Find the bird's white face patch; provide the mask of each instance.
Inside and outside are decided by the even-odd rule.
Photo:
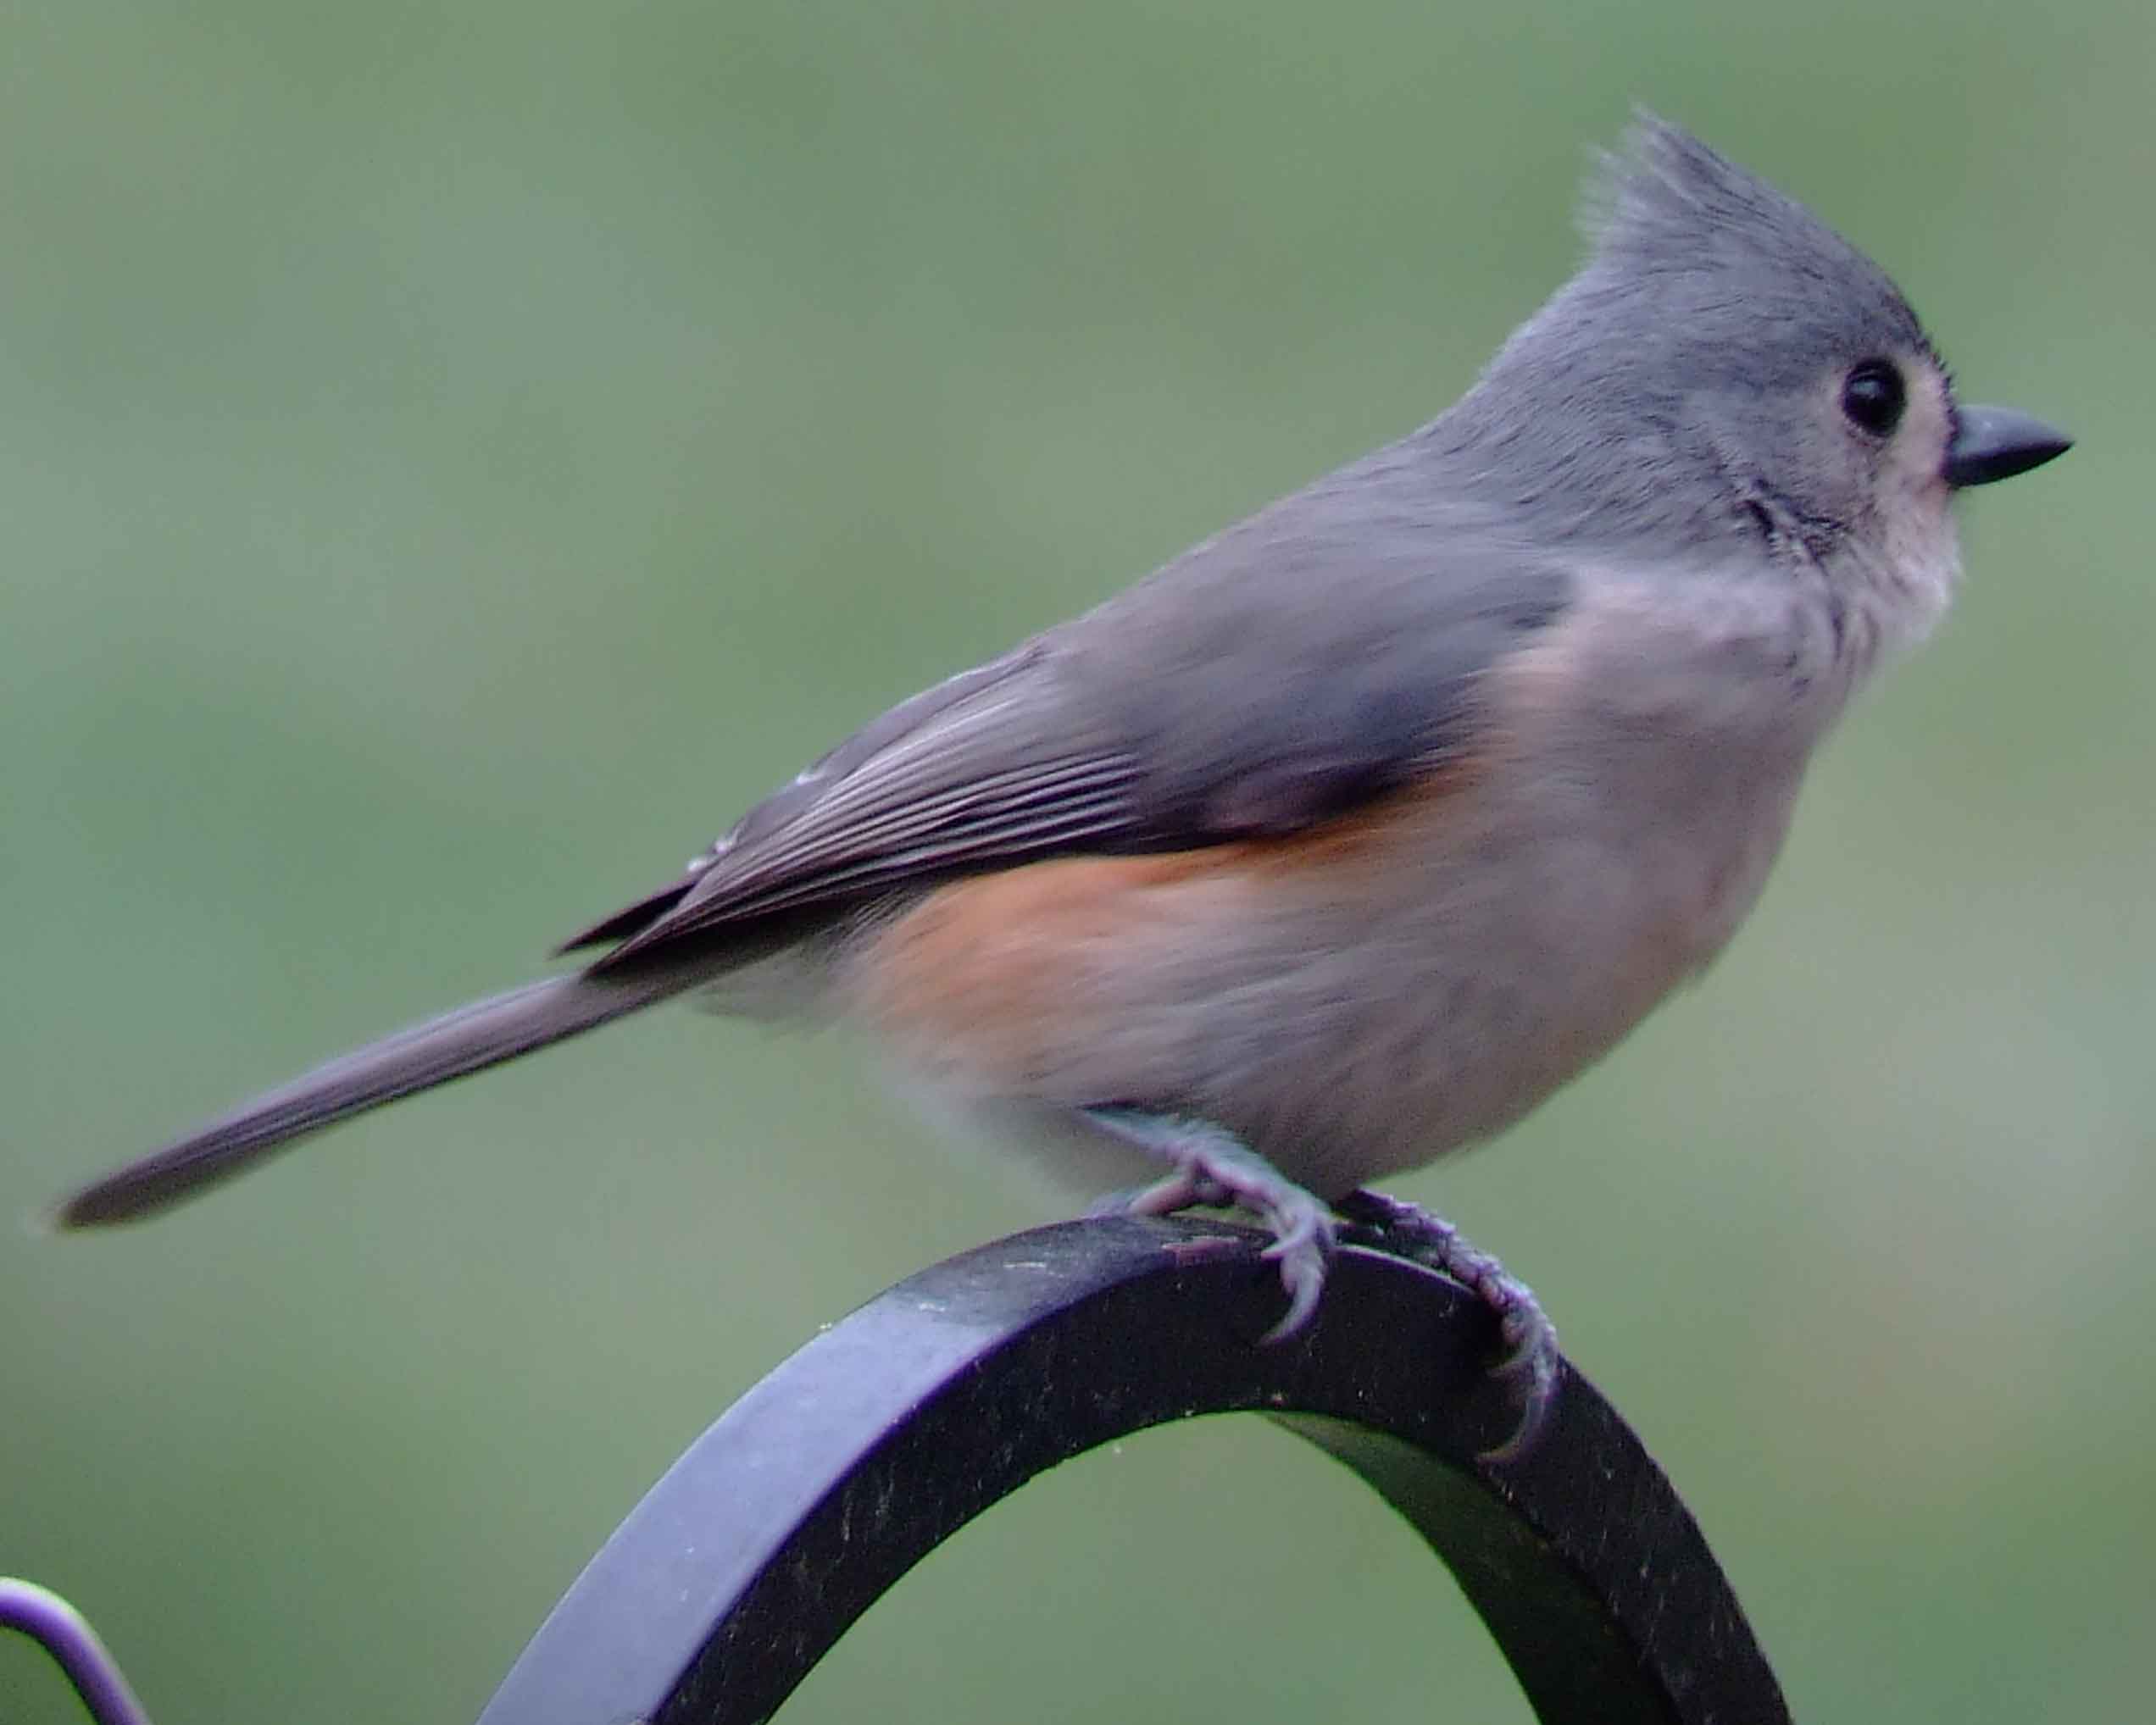
[[[1862,451],[1871,472],[1870,506],[1836,563],[1835,578],[1848,613],[1848,649],[1853,657],[1853,671],[1860,679],[1880,662],[1921,645],[1948,607],[1961,571],[1959,540],[1943,468],[1955,421],[1948,383],[1936,359],[1927,352],[1907,352],[1890,356],[1907,385],[1907,405],[1900,421],[1885,443]],[[1838,404],[1845,374],[1837,372],[1823,381],[1822,392],[1842,436],[1861,442],[1864,435],[1844,421]]]

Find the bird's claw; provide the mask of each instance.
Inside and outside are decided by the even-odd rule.
[[[1498,1465],[1517,1460],[1531,1448],[1548,1420],[1559,1384],[1561,1357],[1556,1329],[1530,1288],[1509,1273],[1497,1258],[1473,1245],[1453,1224],[1411,1204],[1366,1190],[1352,1194],[1340,1206],[1352,1240],[1437,1270],[1466,1288],[1496,1317],[1501,1351],[1489,1374],[1514,1387],[1520,1412],[1514,1430],[1503,1442],[1483,1452],[1481,1459]]]
[[[1174,1162],[1174,1172],[1154,1184],[1101,1200],[1092,1212],[1163,1216],[1191,1207],[1241,1207],[1259,1217],[1273,1237],[1262,1255],[1276,1265],[1289,1303],[1286,1313],[1260,1339],[1264,1344],[1281,1340],[1302,1330],[1316,1312],[1337,1237],[1337,1224],[1329,1206],[1223,1129],[1204,1123],[1153,1115],[1134,1109],[1090,1110],[1101,1124]]]
[[[1286,1209],[1263,1208],[1260,1212],[1275,1237],[1262,1256],[1276,1263],[1289,1303],[1287,1312],[1260,1338],[1264,1344],[1285,1340],[1304,1328],[1317,1308],[1336,1241],[1336,1225],[1329,1208],[1302,1189],[1291,1186],[1286,1188],[1297,1201]]]
[[[1353,1193],[1335,1211],[1228,1133],[1210,1123],[1125,1107],[1102,1107],[1087,1111],[1097,1124],[1169,1163],[1173,1171],[1152,1185],[1112,1195],[1092,1206],[1092,1213],[1164,1216],[1192,1207],[1240,1207],[1259,1217],[1272,1237],[1263,1255],[1276,1266],[1289,1302],[1285,1314],[1260,1340],[1269,1343],[1291,1337],[1309,1323],[1320,1302],[1332,1255],[1343,1234],[1353,1241],[1431,1267],[1465,1287],[1496,1318],[1500,1350],[1489,1374],[1513,1389],[1520,1410],[1517,1423],[1506,1439],[1481,1455],[1486,1463],[1514,1462],[1531,1448],[1548,1418],[1561,1379],[1561,1356],[1554,1327],[1531,1290],[1444,1220],[1417,1206],[1367,1190]]]

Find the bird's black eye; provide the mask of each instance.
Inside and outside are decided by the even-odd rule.
[[[1843,385],[1841,398],[1842,409],[1852,423],[1873,435],[1883,438],[1891,435],[1901,421],[1906,405],[1906,391],[1901,374],[1890,362],[1875,359],[1861,363],[1851,371]]]

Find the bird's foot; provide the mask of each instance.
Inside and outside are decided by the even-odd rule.
[[[1288,1337],[1304,1327],[1316,1308],[1336,1242],[1336,1225],[1331,1208],[1227,1131],[1209,1122],[1115,1106],[1085,1110],[1093,1123],[1172,1165],[1173,1172],[1157,1184],[1109,1195],[1092,1206],[1092,1213],[1164,1216],[1191,1207],[1240,1207],[1258,1217],[1273,1237],[1264,1256],[1277,1263],[1289,1304],[1286,1313],[1261,1340],[1269,1342]]]
[[[1503,1463],[1517,1460],[1531,1446],[1546,1422],[1559,1383],[1560,1355],[1556,1330],[1530,1288],[1508,1273],[1496,1257],[1473,1245],[1453,1224],[1416,1206],[1365,1190],[1353,1193],[1336,1207],[1345,1225],[1341,1238],[1436,1269],[1467,1289],[1497,1317],[1502,1350],[1491,1374],[1514,1385],[1520,1404],[1519,1423],[1505,1441],[1483,1454],[1484,1461]]]
[[[1332,1253],[1340,1240],[1367,1246],[1437,1271],[1465,1288],[1497,1317],[1501,1351],[1490,1374],[1513,1386],[1520,1405],[1519,1422],[1509,1436],[1481,1457],[1496,1464],[1517,1461],[1532,1445],[1547,1421],[1560,1379],[1561,1358],[1556,1329],[1531,1290],[1447,1221],[1414,1205],[1365,1190],[1352,1194],[1334,1210],[1225,1129],[1208,1121],[1120,1106],[1085,1110],[1094,1124],[1170,1164],[1173,1172],[1155,1184],[1104,1197],[1092,1206],[1092,1213],[1164,1216],[1192,1207],[1241,1207],[1259,1217],[1274,1237],[1264,1256],[1276,1262],[1289,1301],[1287,1312],[1262,1339],[1269,1342],[1292,1335],[1306,1324],[1316,1308]]]

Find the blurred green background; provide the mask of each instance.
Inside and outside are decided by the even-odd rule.
[[[2064,463],[1964,506],[1969,582],[1942,638],[1863,705],[1820,763],[1764,906],[1715,973],[1497,1150],[1400,1183],[1507,1256],[1688,1495],[1804,1719],[2106,1720],[2146,1717],[2156,1606],[2156,1261],[2140,1249],[2156,1208],[2156,790],[2151,773],[2152,10],[2138,4],[1464,8],[1425,3],[722,4],[111,3],[0,13],[0,878],[9,913],[0,1206],[14,1213],[320,1055],[526,973],[551,940],[662,879],[752,798],[885,703],[1098,597],[1240,513],[1433,414],[1570,265],[1582,161],[1644,99],[1814,203],[1898,275],[1977,398],[2053,416],[2083,440]],[[581,1562],[666,1463],[731,1398],[823,1324],[917,1265],[1047,1217],[1035,1192],[939,1147],[843,1039],[777,1040],[676,1012],[366,1122],[164,1223],[98,1238],[0,1240],[0,1566],[64,1590],[95,1618],[164,1724],[468,1719]],[[789,1720],[1526,1718],[1509,1678],[1436,1565],[1349,1477],[1257,1421],[1159,1433],[1059,1473],[961,1537],[871,1614],[795,1700]],[[28,1725],[75,1717],[41,1660],[0,1644],[0,1718]]]

